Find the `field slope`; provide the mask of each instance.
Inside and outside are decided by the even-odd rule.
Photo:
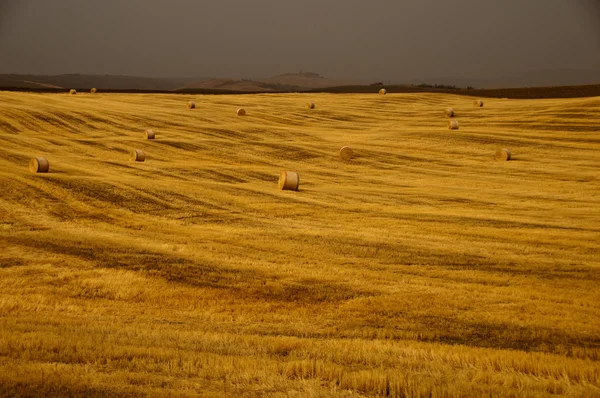
[[[600,98],[548,100],[487,100],[484,108],[472,108],[472,98],[439,94],[299,94],[209,96],[101,94],[41,94],[0,92],[0,396],[392,396],[396,397],[493,396],[600,396]],[[299,192],[278,191],[277,178],[281,170],[298,171],[301,181]],[[26,165],[32,156],[46,156],[50,162],[49,174],[31,174]],[[448,131],[443,111],[454,106],[461,130]],[[510,147],[514,160],[500,163],[492,160],[497,147]],[[355,159],[342,163],[337,153],[343,144],[354,148]],[[144,149],[148,159],[142,163],[128,161],[130,150]],[[155,141],[143,140],[145,128],[156,131]],[[184,103],[194,99],[197,108],[189,111]],[[246,108],[246,118],[235,115],[238,107]],[[316,101],[316,109],[306,109],[308,100]]]

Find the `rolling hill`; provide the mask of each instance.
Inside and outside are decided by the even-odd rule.
[[[488,99],[483,108],[474,108],[472,97],[434,93],[394,94],[273,94],[213,96],[161,94],[55,94],[0,92],[0,396],[301,396],[324,397],[375,396],[405,397],[458,396],[599,396],[600,390],[600,198],[598,117],[600,98],[524,100]],[[300,191],[279,191],[276,180],[283,169],[300,173]],[[48,174],[31,174],[26,165],[33,156],[45,156],[51,164]],[[461,129],[448,131],[444,108],[452,105]],[[513,158],[505,163],[492,160],[498,147],[511,149]],[[355,158],[345,162],[337,156],[342,145],[353,147]],[[134,148],[146,151],[146,162],[128,160]],[[156,140],[144,140],[145,129],[154,129]],[[197,109],[186,109],[186,101],[195,100]],[[240,106],[248,112],[244,118],[235,114]],[[305,102],[315,101],[316,109],[308,109]]]

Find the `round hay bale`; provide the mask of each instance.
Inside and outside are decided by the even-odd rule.
[[[95,94],[97,91],[97,89],[95,88],[91,88],[90,92],[91,94]]]
[[[29,170],[34,173],[47,173],[49,170],[49,163],[47,159],[43,157],[36,157],[32,159],[31,159],[29,163]]]
[[[507,161],[511,159],[511,152],[509,149],[505,148],[498,148],[495,154],[495,160],[498,161]]]
[[[455,113],[453,109],[454,108],[447,108],[445,111],[446,116],[452,118],[450,117],[454,117]]]
[[[150,129],[149,129],[145,131],[145,138],[148,139],[155,139],[155,133]]]
[[[143,151],[139,149],[136,149],[132,151],[130,159],[131,160],[138,162],[144,162],[146,157],[144,151]]]
[[[474,102],[474,106],[477,107],[483,107],[484,103],[483,100],[475,100]]]
[[[306,103],[308,104],[307,105],[308,109],[315,109],[315,103],[311,101]]]
[[[237,111],[237,115],[240,116],[245,116],[246,114],[246,113],[245,109],[241,108],[240,107]]]
[[[384,95],[387,93],[386,89],[382,88],[379,90],[379,94]]]
[[[340,157],[341,159],[346,161],[352,159],[353,155],[353,150],[348,146],[343,146],[340,150]]]
[[[195,103],[192,101],[188,101],[187,106],[188,109],[194,109],[195,107]]]
[[[459,122],[456,120],[448,120],[448,128],[451,130],[458,130],[459,128]]]
[[[297,191],[299,187],[299,183],[300,181],[298,173],[290,171],[282,171],[280,174],[278,184],[280,190],[290,190]]]
[[[76,90],[74,89],[70,89],[69,94],[74,95],[76,94]]]

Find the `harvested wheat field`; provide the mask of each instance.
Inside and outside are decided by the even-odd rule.
[[[438,94],[339,95],[309,94],[203,96],[126,94],[37,94],[0,92],[0,396],[213,396],[318,397],[373,396],[412,397],[477,397],[600,396],[600,99],[522,100],[486,100],[485,108],[473,107],[473,98]],[[299,191],[278,189],[279,174],[287,169],[299,173]],[[451,107],[460,115],[460,131],[448,131],[442,108]],[[30,173],[27,163],[34,157],[45,157],[51,165],[48,173]],[[497,148],[511,148],[511,161],[498,163],[494,158]],[[338,150],[346,144],[355,150],[352,160],[341,161]],[[145,163],[129,161],[133,148],[146,153]],[[139,132],[150,128],[161,133],[149,141]],[[253,110],[242,119],[231,110],[243,106]],[[193,113],[182,105],[191,100],[197,104]],[[304,104],[313,99],[319,106],[309,111]]]

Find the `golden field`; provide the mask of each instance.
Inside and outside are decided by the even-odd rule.
[[[472,397],[600,396],[600,97],[553,100],[486,99],[484,108],[473,108],[473,98],[438,94],[339,95],[307,94],[205,96],[125,94],[41,94],[0,92],[0,396],[63,396]],[[300,191],[278,191],[277,180],[281,170],[298,171]],[[31,174],[26,166],[33,156],[44,156],[50,161],[50,174]],[[511,148],[513,160],[495,163],[492,156],[498,147]],[[452,106],[461,129],[448,131],[444,111]],[[339,148],[350,145],[356,157],[347,163],[339,159]],[[147,157],[144,163],[128,161],[132,149],[143,149]],[[156,140],[144,140],[145,129],[154,129]],[[235,114],[240,106],[248,112],[244,118]],[[188,100],[196,101],[196,109],[185,108]],[[314,101],[317,109],[307,109],[306,101]]]

